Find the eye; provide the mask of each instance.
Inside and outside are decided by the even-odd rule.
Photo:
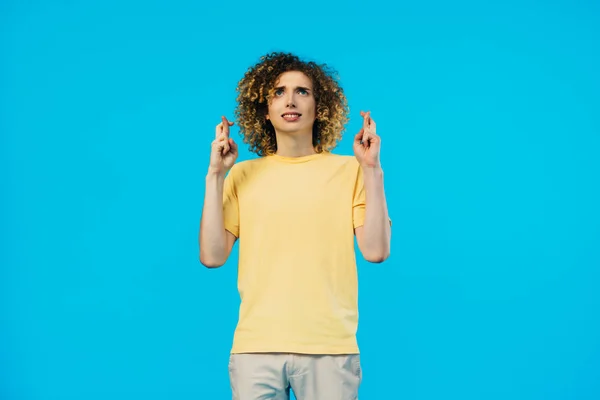
[[[298,89],[298,93],[302,95],[308,95],[308,92],[304,89]]]
[[[276,95],[274,96],[279,96],[283,95],[284,92],[283,89],[280,88],[280,89],[275,90],[274,94]]]

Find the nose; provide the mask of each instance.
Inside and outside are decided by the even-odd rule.
[[[293,90],[288,96],[287,101],[287,107],[291,107],[289,108],[295,107],[295,103]]]

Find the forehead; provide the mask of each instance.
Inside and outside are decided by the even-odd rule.
[[[288,71],[283,73],[279,76],[275,85],[276,87],[283,86],[287,86],[294,87],[299,86],[303,87],[312,88],[312,80],[306,75],[302,72],[298,71]]]

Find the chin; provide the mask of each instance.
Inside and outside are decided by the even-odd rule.
[[[312,127],[300,126],[291,126],[287,125],[289,126],[283,126],[278,129],[275,130],[284,133],[290,133],[290,134],[303,132],[304,131],[310,131],[312,135]]]

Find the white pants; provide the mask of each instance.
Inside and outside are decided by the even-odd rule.
[[[290,387],[297,400],[358,400],[358,391],[362,378],[362,373],[359,354],[329,355],[295,354],[285,353],[242,353],[230,355],[229,366],[229,374],[232,392],[234,400],[288,400],[290,396]]]

